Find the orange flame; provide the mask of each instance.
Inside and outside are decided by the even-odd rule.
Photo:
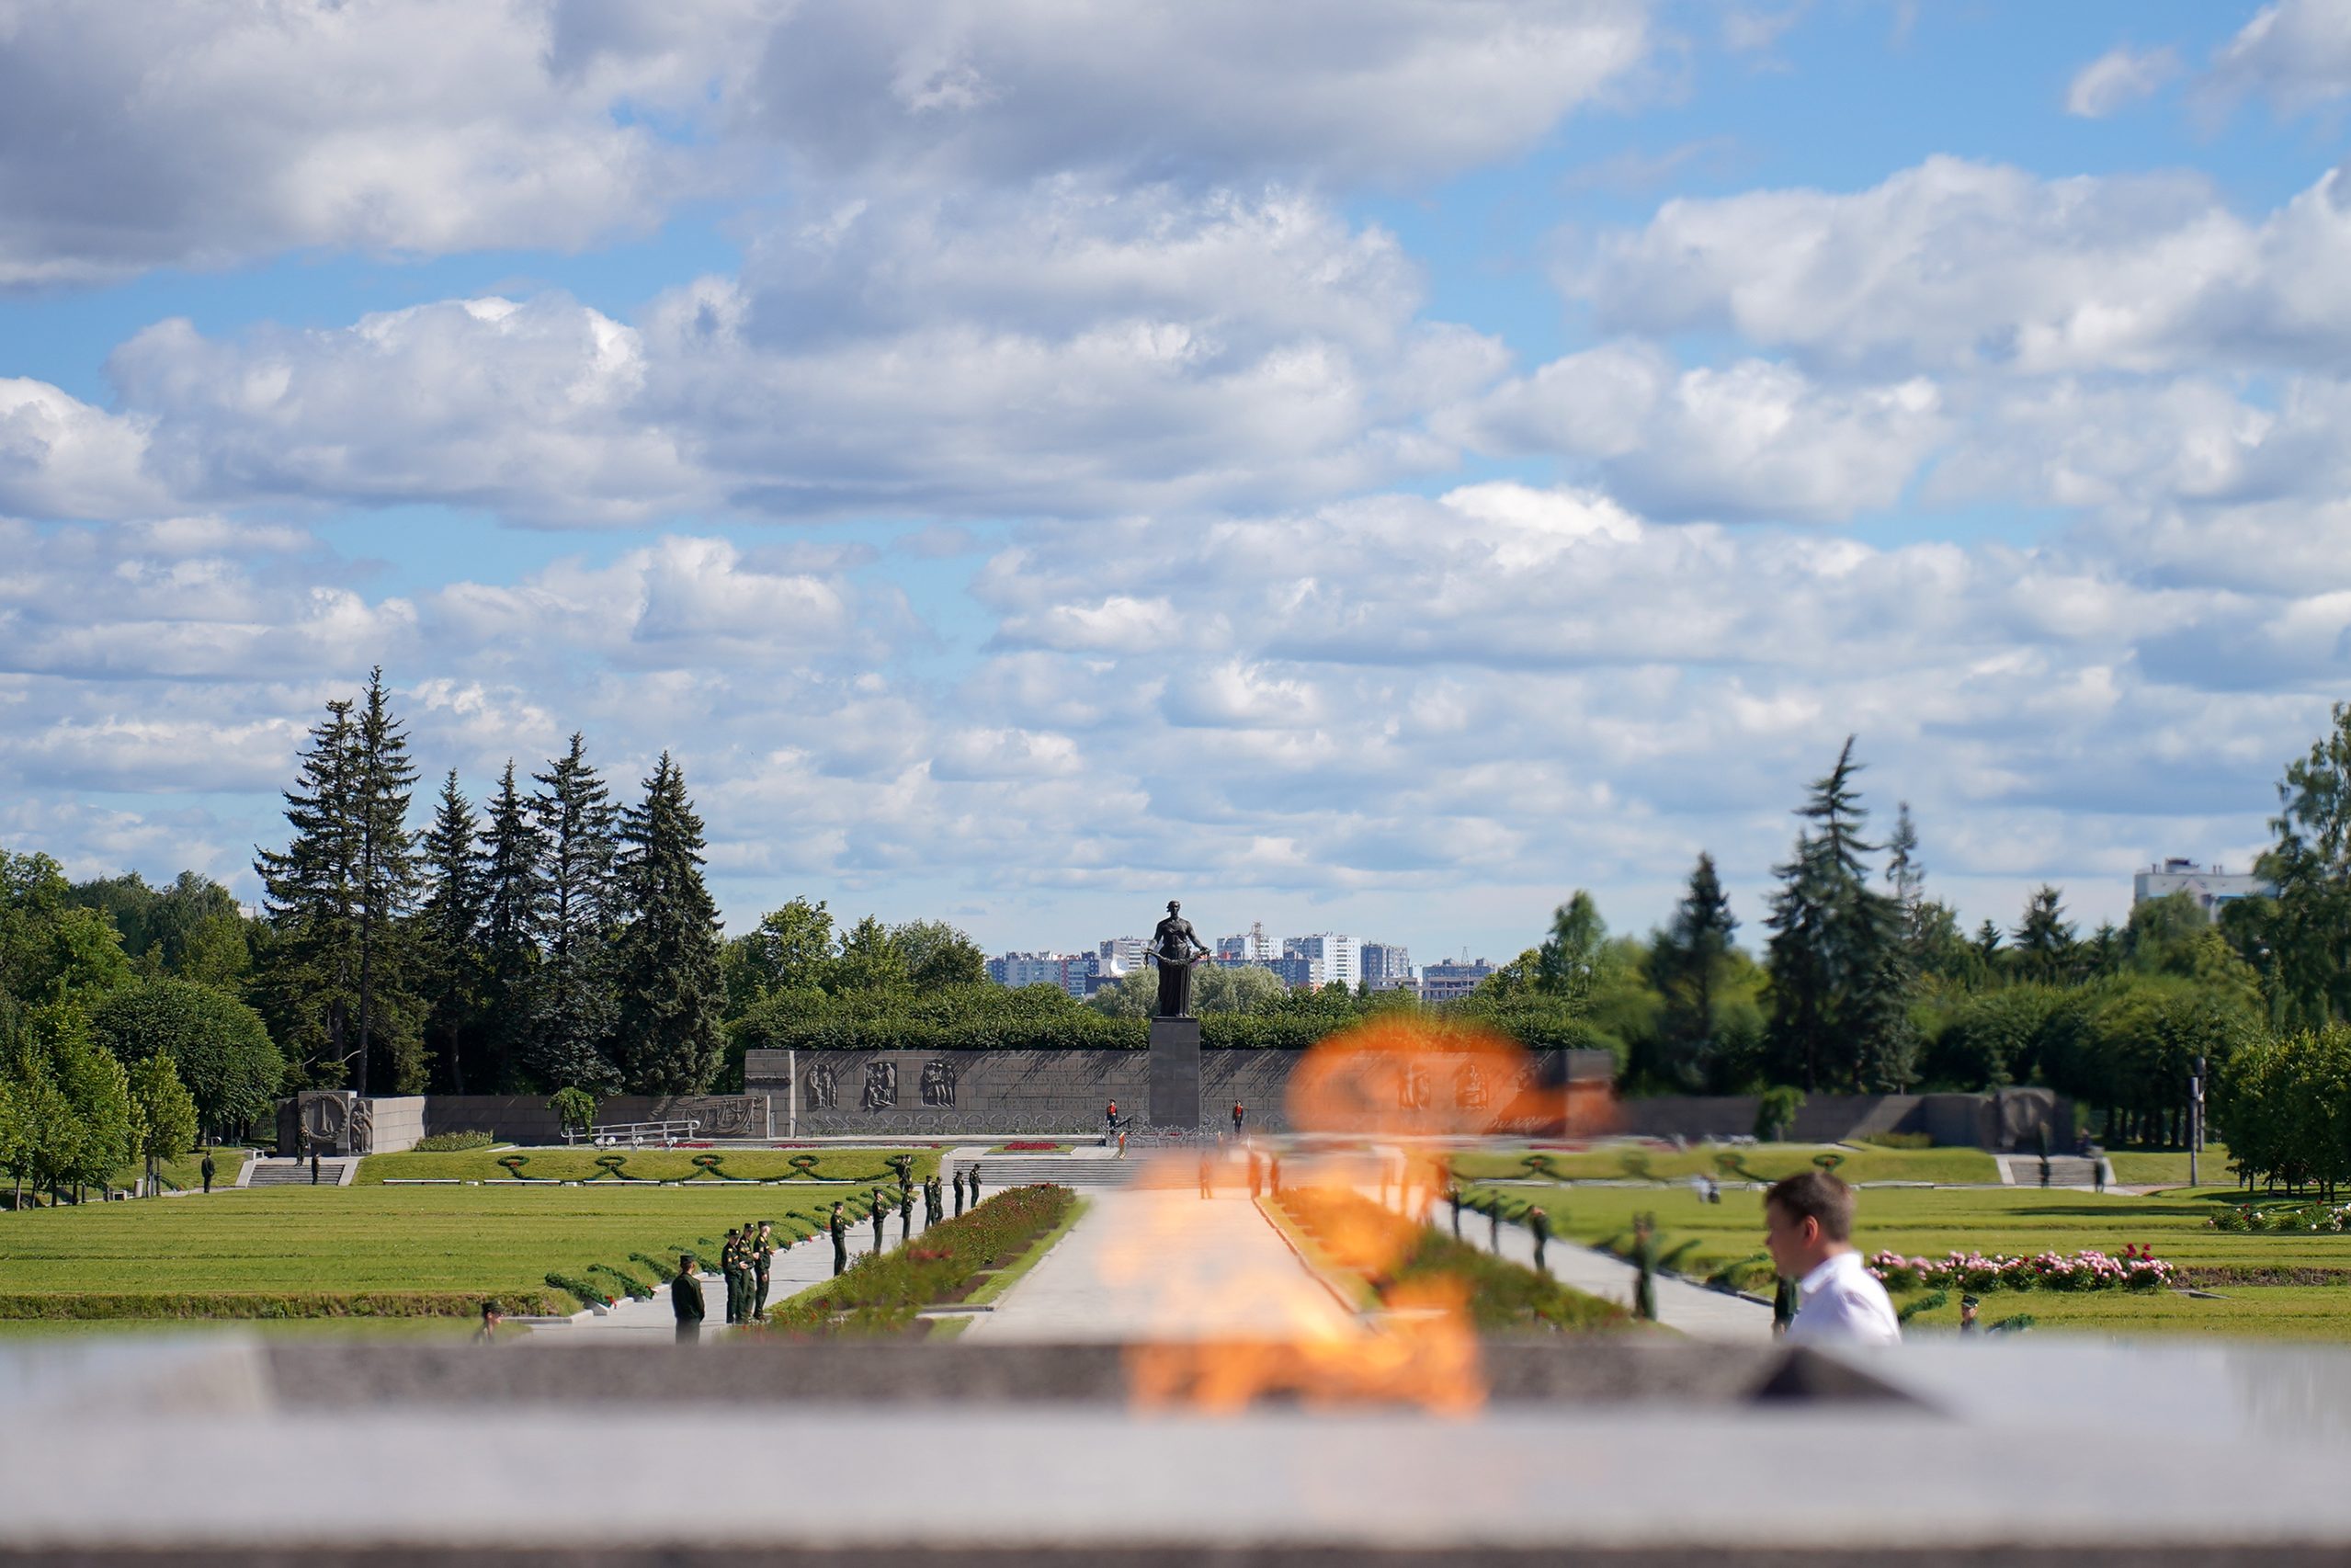
[[[1283,1153],[1287,1202],[1277,1215],[1270,1196],[1256,1207],[1296,1256],[1261,1248],[1262,1266],[1217,1287],[1262,1301],[1279,1331],[1255,1337],[1164,1338],[1130,1351],[1130,1389],[1139,1405],[1232,1413],[1263,1398],[1286,1397],[1312,1407],[1368,1402],[1404,1403],[1455,1415],[1482,1405],[1486,1388],[1464,1279],[1439,1274],[1395,1278],[1422,1238],[1422,1221],[1445,1189],[1452,1142],[1498,1130],[1572,1131],[1573,1100],[1558,1088],[1539,1086],[1530,1058],[1506,1036],[1466,1023],[1404,1015],[1368,1022],[1322,1040],[1292,1074],[1287,1096],[1290,1123],[1310,1141]],[[1150,1280],[1174,1312],[1229,1322],[1232,1300],[1186,1299],[1182,1270],[1150,1271],[1176,1240],[1146,1224],[1135,1239],[1136,1281]],[[1154,1185],[1178,1186],[1184,1155],[1159,1161]],[[1300,1293],[1300,1262],[1320,1276],[1328,1294]],[[1171,1227],[1186,1222],[1182,1209],[1164,1211]],[[1351,1309],[1334,1312],[1332,1296],[1346,1299]]]

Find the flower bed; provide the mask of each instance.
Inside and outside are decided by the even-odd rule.
[[[2313,1202],[2276,1205],[2236,1205],[2222,1210],[2206,1221],[2209,1227],[2231,1233],[2341,1233],[2351,1228],[2351,1205]]]
[[[1908,1257],[1894,1252],[1880,1252],[1868,1259],[1869,1270],[1891,1291],[1936,1287],[1975,1292],[1996,1290],[2093,1290],[2109,1289],[2151,1290],[2173,1284],[2176,1267],[2155,1257],[2142,1248],[2127,1244],[2119,1257],[2092,1249],[2071,1255],[2047,1253],[2027,1256],[1954,1251],[1943,1258]]]
[[[1031,1140],[1009,1142],[999,1146],[1002,1151],[1009,1153],[1030,1152],[1061,1152],[1065,1146],[1058,1142]]]

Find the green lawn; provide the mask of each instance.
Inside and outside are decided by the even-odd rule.
[[[520,1172],[527,1177],[577,1181],[600,1177],[597,1157],[608,1154],[623,1155],[625,1175],[644,1180],[697,1180],[715,1187],[726,1185],[722,1179],[703,1175],[692,1163],[697,1155],[716,1154],[728,1176],[783,1181],[797,1179],[801,1173],[790,1163],[795,1156],[812,1157],[814,1176],[894,1186],[897,1178],[885,1161],[900,1153],[913,1157],[916,1183],[937,1173],[943,1150],[929,1147],[716,1150],[599,1150],[585,1147],[529,1150],[476,1150],[450,1153],[403,1153],[363,1158],[355,1186],[379,1185],[388,1179],[507,1180],[511,1173],[496,1162],[513,1153],[528,1158]]]
[[[546,1287],[548,1272],[585,1276],[592,1264],[615,1265],[650,1285],[654,1278],[630,1253],[673,1259],[683,1246],[710,1254],[726,1228],[766,1217],[791,1229],[790,1210],[812,1216],[837,1188],[750,1187],[713,1182],[680,1187],[602,1183],[585,1187],[270,1188],[199,1199],[97,1204],[0,1216],[0,1318],[58,1314],[159,1318],[472,1313],[483,1296],[496,1295],[517,1308],[569,1311],[574,1303]]]
[[[1525,1161],[1530,1153],[1549,1159],[1555,1173],[1571,1178],[1612,1179],[1633,1174],[1627,1156],[1645,1167],[1649,1175],[1663,1179],[1718,1174],[1717,1155],[1735,1152],[1746,1169],[1761,1179],[1774,1179],[1811,1168],[1816,1155],[1834,1153],[1842,1158],[1836,1174],[1851,1182],[1911,1181],[1959,1184],[2000,1182],[1998,1170],[1989,1153],[1976,1149],[1942,1148],[1921,1150],[1857,1149],[1809,1144],[1761,1144],[1738,1147],[1698,1145],[1678,1154],[1671,1150],[1609,1149],[1583,1152],[1530,1150],[1471,1151],[1454,1155],[1453,1166],[1466,1180],[1517,1179],[1528,1175]]]
[[[2185,1332],[2351,1339],[2351,1233],[2245,1234],[2210,1230],[2205,1218],[2233,1191],[2225,1187],[2130,1198],[2022,1188],[1879,1189],[1860,1194],[1855,1242],[1867,1254],[1886,1248],[1933,1258],[1955,1249],[2018,1254],[2097,1250],[2117,1254],[2126,1243],[2148,1245],[2161,1258],[2185,1267],[2311,1268],[2336,1272],[2343,1285],[2215,1285],[2226,1301],[2202,1300],[2171,1293],[1997,1291],[1983,1296],[1987,1321],[2028,1312],[2040,1326],[2118,1332]],[[1558,1233],[1595,1245],[1627,1236],[1635,1212],[1657,1215],[1660,1252],[1682,1273],[1703,1277],[1719,1267],[1762,1256],[1763,1214],[1759,1191],[1725,1189],[1720,1205],[1706,1205],[1685,1188],[1562,1187],[1527,1182],[1498,1189],[1543,1203]],[[1464,1234],[1481,1238],[1484,1217],[1464,1213]],[[1956,1291],[1948,1308],[1921,1321],[1956,1320]]]
[[[2137,1187],[2185,1187],[2188,1180],[2188,1155],[2184,1152],[2154,1152],[2110,1151],[2108,1156],[2118,1184]],[[2224,1184],[2230,1179],[2228,1149],[2210,1142],[2198,1156],[2198,1176],[2205,1185]]]

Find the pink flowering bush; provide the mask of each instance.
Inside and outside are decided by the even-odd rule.
[[[1877,1254],[1868,1260],[1868,1268],[1889,1290],[1952,1289],[1973,1292],[1999,1290],[2053,1290],[2153,1289],[2170,1284],[2175,1267],[2157,1258],[2143,1247],[2127,1244],[2118,1257],[2093,1249],[2068,1256],[2047,1252],[2031,1256],[1953,1251],[1941,1259],[1910,1256],[1889,1251]]]

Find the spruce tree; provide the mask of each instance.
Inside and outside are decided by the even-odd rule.
[[[1701,852],[1672,921],[1653,945],[1650,960],[1651,979],[1665,1001],[1661,1026],[1666,1069],[1689,1088],[1705,1085],[1713,1051],[1718,987],[1737,926],[1710,856]]]
[[[720,964],[719,916],[702,879],[703,829],[685,789],[682,774],[664,751],[645,787],[643,801],[623,817],[619,884],[632,917],[618,943],[619,1057],[624,1086],[632,1093],[698,1093],[710,1085],[723,1056],[721,1027],[725,997]]]
[[[1797,812],[1809,825],[1800,834],[1793,859],[1775,870],[1782,881],[1769,916],[1773,1055],[1779,1071],[1810,1090],[1823,1086],[1902,1086],[1915,1076],[1917,1040],[1906,1015],[1914,981],[1901,941],[1899,905],[1870,887],[1867,857],[1877,849],[1860,835],[1867,818],[1855,786],[1854,738],[1848,737],[1831,773],[1814,783],[1809,800]]]
[[[2061,892],[2052,885],[2044,884],[2031,895],[2014,932],[2013,963],[2027,978],[2047,983],[2071,978],[2075,965],[2075,926],[2063,918]]]
[[[392,712],[380,665],[374,668],[356,723],[357,754],[350,819],[355,831],[355,867],[358,933],[357,1084],[363,1094],[414,1094],[425,1088],[421,1001],[415,994],[415,956],[403,922],[415,904],[418,883],[415,836],[405,825],[415,776],[403,727]]]
[[[533,979],[527,1060],[545,1087],[611,1092],[621,1082],[612,1056],[619,1003],[612,983],[609,940],[619,912],[614,877],[618,851],[616,812],[602,778],[585,759],[583,735],[574,733],[567,755],[533,778],[544,788],[532,801],[534,820],[542,843],[541,873],[546,889],[545,959]]]
[[[469,1066],[483,1083],[476,1053],[488,974],[482,934],[488,892],[485,860],[474,810],[460,790],[454,768],[446,777],[432,824],[422,838],[426,890],[418,924],[424,964],[427,1040],[433,1047],[433,1080],[443,1093],[466,1094]]]
[[[345,1083],[357,1051],[358,915],[357,826],[351,814],[358,762],[350,700],[330,700],[326,718],[313,726],[299,759],[295,786],[283,793],[290,839],[283,852],[256,848],[255,869],[264,886],[264,918],[275,937],[260,952],[255,994],[274,1035],[292,1061],[289,1087]]]
[[[483,906],[480,927],[487,1017],[481,1037],[483,1060],[473,1077],[480,1092],[506,1092],[516,1086],[515,1070],[529,1041],[528,1009],[547,919],[547,889],[541,864],[546,846],[533,818],[530,802],[518,790],[514,763],[508,759],[482,837]]]

